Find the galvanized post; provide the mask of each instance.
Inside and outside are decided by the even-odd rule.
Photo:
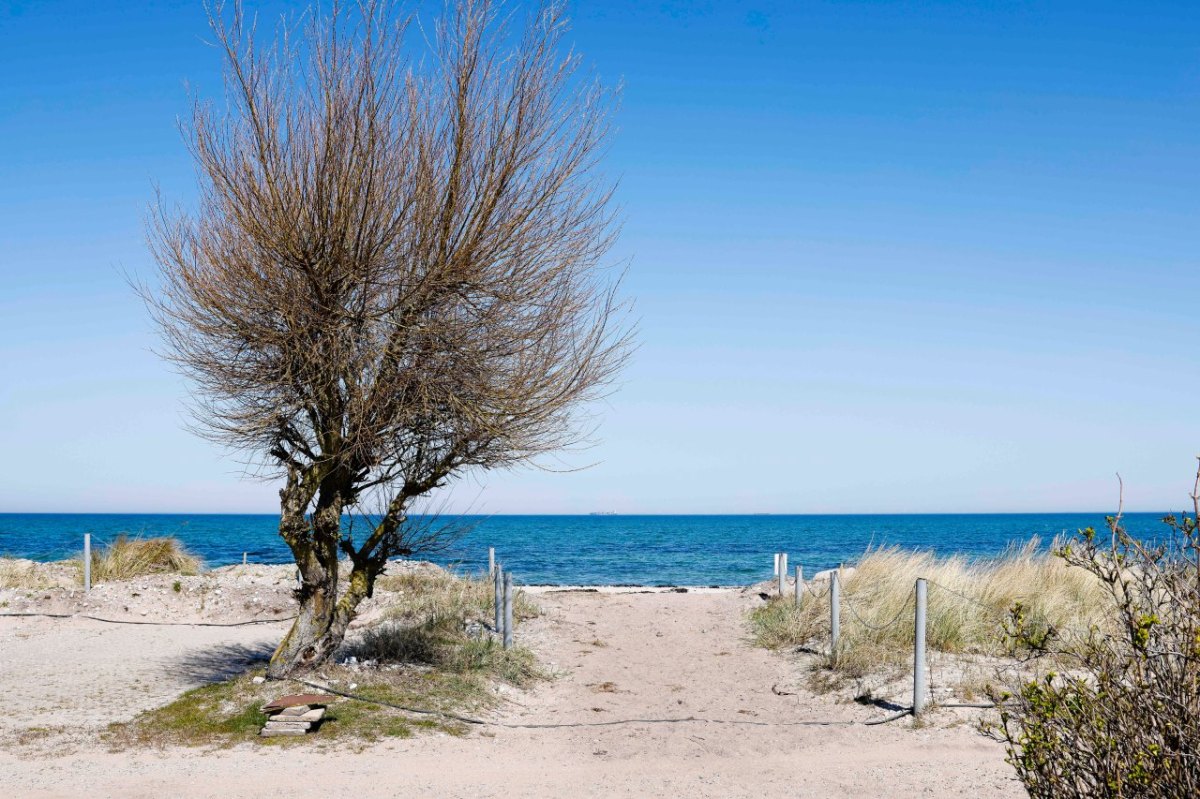
[[[773,576],[777,576],[779,574],[780,558],[780,553],[774,553],[774,559]]]
[[[495,573],[495,551],[494,547],[489,547],[488,552],[489,571],[488,569],[489,576],[493,576]]]
[[[787,553],[781,553],[779,562],[778,585],[778,594],[781,599],[784,595],[788,571],[788,557]]]
[[[836,662],[840,635],[840,580],[838,571],[831,571],[830,596],[831,620],[831,659]]]
[[[913,709],[913,716],[920,716],[925,709],[927,696],[926,654],[927,587],[926,579],[918,578],[915,586],[916,598],[914,660]]]
[[[502,635],[503,631],[502,627],[503,619],[503,567],[497,563],[493,574],[494,590],[494,597],[495,619],[494,629],[496,633]]]
[[[505,649],[511,648],[513,641],[513,596],[512,577],[511,573],[504,574],[504,627],[503,644]]]
[[[244,551],[243,556],[243,566],[246,566],[248,562],[248,553]]]
[[[83,572],[84,586],[85,592],[90,592],[91,586],[91,570],[92,566],[91,545],[91,537],[90,533],[85,533],[84,538]]]
[[[795,605],[800,608],[803,592],[803,573],[802,566],[795,566]]]

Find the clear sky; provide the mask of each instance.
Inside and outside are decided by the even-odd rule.
[[[1114,505],[1119,470],[1131,509],[1181,508],[1200,447],[1200,6],[1194,2],[642,2],[574,0],[572,38],[601,77],[626,84],[610,159],[626,221],[613,261],[628,261],[641,345],[619,389],[605,405],[597,445],[562,462],[592,468],[567,474],[530,471],[477,477],[458,488],[452,503],[488,512],[903,512],[1101,510]],[[276,487],[240,478],[239,464],[184,429],[187,386],[154,355],[152,327],[121,273],[151,274],[141,221],[156,180],[168,197],[190,201],[194,175],[174,123],[187,109],[186,80],[211,97],[219,68],[198,2],[121,3],[0,0],[0,441],[0,511],[276,511]],[[283,5],[247,2],[270,17]]]

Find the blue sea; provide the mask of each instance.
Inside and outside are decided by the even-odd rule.
[[[1036,536],[1047,546],[1053,537],[1089,526],[1103,529],[1104,512],[1055,514],[887,515],[585,515],[457,517],[449,521],[468,530],[447,549],[427,559],[469,571],[486,570],[489,545],[517,580],[525,584],[642,585],[745,585],[771,577],[774,552],[787,551],[791,565],[802,565],[808,573],[856,560],[868,548],[895,545],[948,555],[961,554],[973,559],[993,557]],[[138,536],[175,535],[212,567],[241,562],[244,552],[252,563],[290,563],[290,553],[277,534],[277,515],[0,514],[0,555],[45,560],[65,559],[81,552],[83,533],[91,533],[97,546],[123,533]],[[1150,537],[1162,532],[1161,513],[1139,513],[1124,517],[1129,532]]]

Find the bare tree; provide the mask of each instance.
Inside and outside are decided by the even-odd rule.
[[[240,8],[209,13],[226,72],[226,107],[197,102],[185,133],[199,173],[199,202],[192,213],[157,208],[149,228],[162,286],[148,297],[172,359],[197,386],[196,416],[202,430],[282,481],[280,532],[300,568],[299,616],[271,659],[269,675],[281,676],[322,664],[339,646],[351,619],[391,557],[413,553],[429,529],[411,525],[412,504],[467,470],[510,467],[581,440],[580,409],[605,390],[628,353],[628,331],[601,262],[612,242],[611,188],[595,170],[607,136],[611,94],[577,75],[578,57],[560,54],[565,21],[558,6],[543,6],[518,26],[489,0],[462,0],[430,31],[405,23],[387,0],[367,0],[353,7],[310,12],[298,36],[283,27],[265,50]],[[367,527],[343,525],[343,516],[368,502],[381,508]],[[349,580],[339,585],[339,554],[350,562]]]

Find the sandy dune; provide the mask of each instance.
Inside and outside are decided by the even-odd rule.
[[[191,750],[110,753],[94,741],[105,720],[127,718],[242,663],[269,646],[284,628],[282,624],[227,629],[105,625],[85,620],[0,619],[0,692],[7,706],[0,737],[0,794],[24,797],[247,797],[560,796],[1016,797],[1023,795],[997,745],[974,732],[971,716],[944,710],[918,729],[908,719],[875,728],[856,723],[885,714],[877,708],[842,703],[804,691],[796,663],[748,645],[741,617],[753,595],[722,591],[678,593],[547,592],[537,598],[546,613],[519,630],[525,642],[562,676],[527,693],[513,691],[495,721],[510,724],[580,724],[555,728],[488,727],[460,739],[440,735],[393,741],[353,753],[326,747],[262,748],[251,746],[205,753]],[[36,742],[36,727],[75,726],[79,731],[50,747]],[[687,716],[708,721],[593,725],[626,719],[671,719]]]

